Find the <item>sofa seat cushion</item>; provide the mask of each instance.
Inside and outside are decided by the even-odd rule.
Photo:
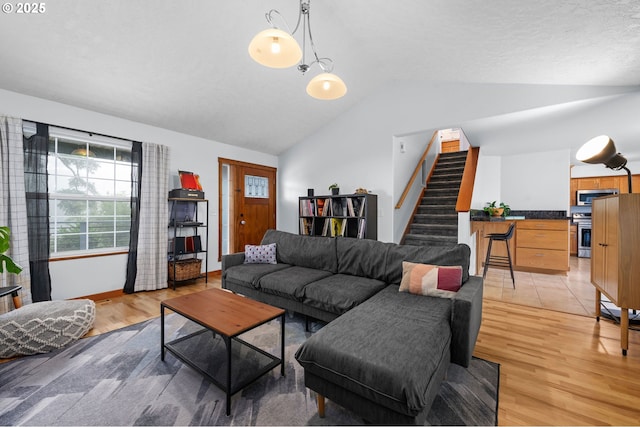
[[[304,294],[304,287],[308,284],[329,276],[333,274],[327,271],[297,266],[292,266],[284,270],[277,271],[266,275],[260,278],[259,283],[259,288],[264,292],[300,301],[302,301]]]
[[[451,333],[449,323],[451,312],[451,300],[435,298],[398,292],[398,286],[389,286],[380,292],[327,325],[308,339],[298,350],[295,357],[302,366],[311,373],[374,402],[406,415],[415,416],[430,406],[438,391],[444,370],[449,365]]]
[[[249,264],[235,265],[224,270],[225,280],[241,286],[258,288],[260,278],[271,273],[291,268],[291,265],[279,263],[280,264]]]
[[[309,283],[304,289],[304,297],[303,302],[308,305],[327,311],[338,314],[342,314],[355,307],[386,287],[385,283],[379,280],[371,279],[364,277],[341,274],[336,274],[324,278],[315,282]]]

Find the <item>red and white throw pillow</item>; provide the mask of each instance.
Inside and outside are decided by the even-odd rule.
[[[403,261],[403,274],[399,291],[422,295],[447,298],[452,298],[461,287],[462,283],[462,266],[441,266],[409,262]]]

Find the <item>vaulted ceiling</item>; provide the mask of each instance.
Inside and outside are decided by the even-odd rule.
[[[4,12],[0,18],[0,88],[55,101],[204,138],[274,154],[279,154],[356,104],[389,80],[409,80],[439,82],[617,86],[640,86],[640,2],[625,0],[392,0],[312,0],[311,19],[315,43],[320,55],[333,58],[336,73],[348,84],[348,95],[336,101],[318,101],[305,94],[306,82],[320,70],[314,67],[304,77],[295,68],[278,70],[262,67],[251,60],[246,49],[253,35],[268,27],[263,15],[271,8],[278,9],[291,27],[296,24],[298,0],[138,0],[87,1],[83,0],[58,0],[45,2],[46,11],[38,16]]]

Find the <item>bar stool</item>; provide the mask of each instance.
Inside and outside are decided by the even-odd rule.
[[[509,267],[514,290],[515,288],[515,282],[509,245],[509,241],[513,236],[515,225],[515,223],[511,223],[510,227],[506,233],[490,233],[483,237],[490,239],[489,242],[484,267],[483,280],[486,276],[489,266]],[[491,255],[492,245],[494,241],[504,241],[506,245],[507,256]]]

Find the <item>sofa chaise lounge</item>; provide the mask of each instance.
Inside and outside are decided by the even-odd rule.
[[[257,300],[318,319],[329,323],[309,338],[298,350],[295,357],[304,369],[306,386],[317,393],[319,413],[323,416],[325,397],[363,417],[366,421],[377,424],[423,424],[451,361],[467,368],[471,359],[481,321],[482,307],[482,278],[468,275],[470,248],[462,243],[452,247],[429,247],[402,245],[362,239],[301,236],[269,229],[261,242],[262,247],[275,247],[275,258],[267,263],[245,263],[245,253],[228,254],[222,258],[222,287]],[[440,266],[460,266],[462,286],[446,298],[399,292],[403,276],[403,264],[410,263]]]

